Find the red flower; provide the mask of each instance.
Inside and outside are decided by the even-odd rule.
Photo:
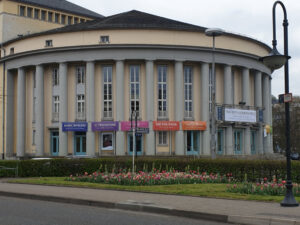
[[[284,180],[283,179],[282,184],[286,184],[286,181]]]

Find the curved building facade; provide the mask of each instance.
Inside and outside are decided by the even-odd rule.
[[[89,156],[132,155],[135,138],[137,155],[190,155],[209,156],[213,154],[221,156],[272,154],[272,135],[264,131],[266,126],[271,124],[271,71],[257,59],[268,54],[270,49],[267,45],[246,37],[228,33],[216,38],[216,48],[214,52],[216,67],[216,105],[214,113],[211,100],[212,74],[212,38],[205,35],[205,28],[176,21],[136,11],[128,12],[19,38],[4,43],[5,51],[11,53],[0,60],[6,67],[6,102],[5,151],[7,157],[84,155]],[[212,153],[210,143],[211,137],[210,126],[213,113],[216,118],[216,151]],[[132,127],[137,126],[137,136],[133,138]]]

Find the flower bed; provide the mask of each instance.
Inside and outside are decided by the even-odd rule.
[[[222,176],[218,174],[207,174],[206,172],[200,173],[195,171],[183,172],[174,171],[172,172],[162,171],[162,172],[154,170],[154,171],[148,173],[148,172],[139,171],[138,173],[134,173],[122,171],[119,171],[119,173],[107,173],[95,172],[91,174],[85,173],[83,175],[75,176],[72,175],[65,180],[72,181],[88,182],[99,183],[111,184],[126,185],[158,185],[181,184],[187,184],[210,183],[228,183],[232,181],[232,176],[233,175],[229,174]]]
[[[279,196],[285,195],[286,189],[286,181],[280,179],[278,182],[275,178],[270,182],[265,178],[261,180],[261,182],[254,183],[244,182],[240,184],[235,184],[227,185],[227,191],[230,192],[236,193],[247,194],[266,195]],[[297,183],[295,184],[294,182],[293,187],[293,192],[295,196],[300,196],[300,187]]]

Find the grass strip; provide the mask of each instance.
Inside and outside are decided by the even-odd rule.
[[[145,192],[156,193],[171,194],[192,196],[205,197],[221,198],[228,199],[249,200],[275,202],[280,202],[283,200],[283,196],[256,195],[251,194],[247,194],[231,193],[226,191],[227,187],[225,186],[228,184],[187,184],[165,185],[143,186],[129,186],[121,185],[101,184],[97,183],[81,182],[65,181],[65,177],[40,177],[38,178],[32,178],[12,179],[7,182],[12,183],[32,184],[41,185],[64,186],[70,187],[89,188],[102,189],[117,190],[128,191]],[[300,197],[296,197],[296,201],[300,202]]]

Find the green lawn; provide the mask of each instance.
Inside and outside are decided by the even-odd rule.
[[[114,185],[93,183],[81,182],[77,182],[65,181],[64,177],[47,177],[43,178],[35,178],[13,179],[7,182],[14,183],[21,183],[30,184],[47,185],[64,186],[81,187],[90,188],[105,189],[124,190],[142,192],[146,192],[161,193],[183,195],[195,196],[210,197],[219,198],[236,199],[245,200],[268,201],[280,202],[283,200],[283,196],[253,195],[242,194],[226,192],[226,184],[190,184],[168,185],[142,186],[132,186]],[[297,201],[300,202],[300,197],[296,197]]]

